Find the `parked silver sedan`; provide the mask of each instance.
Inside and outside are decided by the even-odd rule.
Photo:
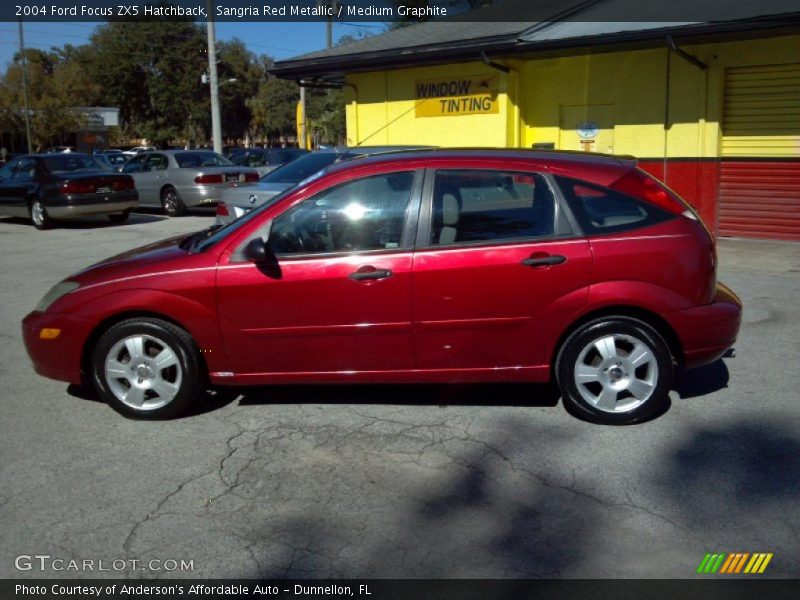
[[[121,168],[121,172],[131,175],[134,179],[139,195],[139,205],[145,207],[160,207],[171,217],[184,215],[190,207],[213,207],[219,201],[223,191],[232,186],[242,183],[258,181],[259,175],[255,169],[234,165],[224,157],[211,151],[203,150],[166,150],[141,152],[126,162]]]

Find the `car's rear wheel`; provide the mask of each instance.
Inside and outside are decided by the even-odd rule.
[[[161,200],[162,208],[167,215],[171,217],[177,217],[184,216],[187,212],[187,208],[176,189],[172,187],[167,187],[162,191]]]
[[[158,319],[141,317],[125,320],[111,327],[97,342],[92,362],[94,384],[102,398],[116,410],[124,415],[135,418],[153,419],[174,417],[185,411],[205,389],[205,374],[198,349],[187,332],[172,324]]]
[[[44,230],[52,228],[54,226],[54,222],[47,212],[46,208],[42,199],[36,198],[31,203],[29,209],[31,219],[35,227],[40,230]]]
[[[108,214],[108,219],[113,223],[123,223],[127,221],[131,212],[131,208],[121,213]]]
[[[555,366],[556,376],[563,395],[565,407],[590,420],[612,424],[623,424],[641,421],[651,417],[665,406],[672,381],[674,369],[670,350],[662,336],[646,323],[629,317],[605,317],[585,324],[572,333],[561,348]]]

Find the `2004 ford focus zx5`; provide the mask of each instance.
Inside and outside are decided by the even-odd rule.
[[[651,417],[664,406],[676,371],[718,360],[735,341],[741,320],[741,300],[716,280],[715,241],[686,203],[627,159],[599,155],[503,150],[429,150],[380,155],[333,165],[228,225],[140,248],[101,262],[58,283],[23,321],[24,342],[38,374],[67,382],[91,384],[112,407],[129,417],[164,418],[183,413],[209,386],[315,383],[558,381],[566,407],[587,419],[608,423],[631,423]]]

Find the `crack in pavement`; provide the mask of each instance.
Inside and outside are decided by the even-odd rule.
[[[181,494],[188,485],[206,476],[215,475],[224,490],[206,500],[204,509],[208,514],[220,499],[253,482],[244,479],[244,475],[255,462],[266,456],[259,450],[274,442],[285,444],[304,439],[310,441],[312,451],[329,446],[339,449],[348,442],[365,442],[380,439],[375,451],[413,458],[398,464],[413,464],[428,470],[444,471],[454,465],[474,474],[496,486],[501,486],[500,480],[488,474],[482,463],[490,456],[496,456],[510,471],[522,474],[542,487],[563,492],[608,508],[626,507],[643,513],[683,531],[688,529],[666,516],[633,501],[626,489],[626,502],[616,502],[580,488],[573,468],[571,484],[560,484],[545,475],[519,465],[505,449],[511,442],[505,438],[500,445],[484,440],[467,430],[478,415],[473,415],[469,425],[461,427],[443,422],[417,423],[375,416],[352,411],[353,415],[366,422],[347,429],[334,423],[314,424],[291,422],[274,422],[245,426],[233,419],[219,417],[237,430],[222,442],[223,450],[215,468],[188,478],[159,500],[155,507],[132,525],[122,545],[125,557],[140,556],[141,552],[134,554],[133,547],[142,528],[149,522],[169,513],[162,511],[168,502]],[[228,524],[217,519],[218,514],[211,513],[211,517],[223,531],[238,541],[241,549],[247,554],[260,577],[264,571],[254,549],[258,543]],[[313,549],[315,542],[311,540],[303,547],[282,543],[293,550],[283,574],[293,573],[302,555],[315,555],[327,561],[330,557]],[[484,451],[476,458],[466,459],[447,445],[454,443],[480,446]],[[421,458],[434,447],[449,460],[443,465],[425,464]],[[525,575],[538,576],[559,571],[549,566],[545,573],[513,566],[514,571]],[[253,500],[236,493],[243,504],[231,512],[252,511]],[[409,450],[389,447],[401,439],[417,445]],[[330,490],[320,489],[318,504],[330,501]],[[369,430],[381,422],[395,430],[375,432]],[[242,456],[240,464],[231,465],[237,453],[251,452],[250,456]],[[421,543],[422,537],[414,528],[411,533]],[[547,511],[538,511],[543,515],[557,516]]]

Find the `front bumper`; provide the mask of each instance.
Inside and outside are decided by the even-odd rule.
[[[711,304],[679,311],[672,314],[669,319],[681,341],[684,353],[684,367],[691,368],[710,363],[722,357],[735,342],[740,328],[743,306],[741,300],[728,287],[718,283],[714,300]]]
[[[24,344],[36,372],[45,377],[76,384],[82,383],[81,366],[82,353],[85,342],[92,330],[92,321],[73,315],[54,314],[34,311],[25,317],[22,322],[22,331]],[[41,339],[40,334],[43,329],[59,329],[59,335],[53,339]]]

